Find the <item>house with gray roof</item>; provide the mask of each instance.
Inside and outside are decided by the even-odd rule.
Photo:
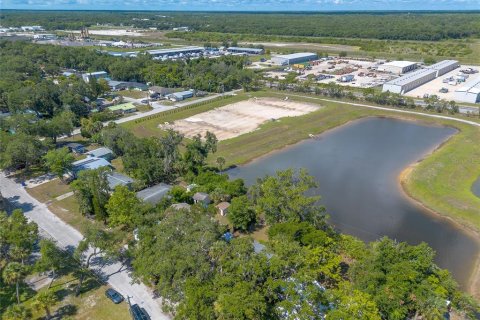
[[[161,201],[168,193],[172,187],[170,185],[163,183],[161,183],[156,185],[137,192],[137,197],[145,202],[151,203],[151,204],[155,205]]]
[[[129,189],[134,182],[134,179],[130,178],[130,177],[114,171],[112,172],[107,174],[107,179],[109,187],[109,189],[113,191],[117,186],[127,186]]]
[[[102,158],[108,161],[112,160],[114,157],[113,151],[108,148],[104,147],[100,147],[100,148],[95,149],[88,152],[87,153],[90,157],[101,158]]]
[[[207,206],[211,203],[211,200],[208,194],[206,193],[200,192],[198,192],[194,194],[193,199],[195,203],[201,204],[206,207]]]

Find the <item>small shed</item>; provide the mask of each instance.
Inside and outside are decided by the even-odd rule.
[[[194,95],[194,90],[187,90],[189,91],[184,91],[172,93],[173,94],[169,95],[169,99],[173,100],[174,101],[182,101],[188,98],[192,98]]]
[[[75,143],[71,142],[73,143],[69,143],[65,146],[69,149],[69,151],[74,153],[77,154],[83,154],[86,150],[84,146],[82,144],[78,143]]]
[[[150,203],[154,205],[160,202],[167,194],[170,190],[171,186],[164,183],[161,183],[156,185],[137,192],[137,197],[142,200],[146,202]]]
[[[208,194],[206,193],[200,192],[198,192],[194,194],[193,199],[195,203],[201,204],[204,206],[208,206],[211,202],[211,200]]]
[[[216,207],[218,210],[220,214],[220,215],[224,216],[228,213],[228,209],[230,205],[230,203],[228,202],[220,202]]]
[[[88,152],[86,153],[91,157],[104,159],[108,161],[112,160],[114,157],[113,151],[108,148],[104,147],[101,147]]]
[[[107,175],[107,179],[109,187],[109,189],[113,191],[116,187],[121,185],[130,188],[134,181],[133,179],[128,176],[122,174],[117,172],[112,172],[108,174]]]

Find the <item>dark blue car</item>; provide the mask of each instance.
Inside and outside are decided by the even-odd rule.
[[[121,303],[124,299],[124,298],[120,293],[115,290],[111,288],[110,288],[106,290],[105,294],[110,300],[116,304],[117,304]]]

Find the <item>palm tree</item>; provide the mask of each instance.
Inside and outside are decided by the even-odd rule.
[[[35,296],[33,306],[38,310],[44,310],[46,314],[46,319],[48,320],[51,318],[50,307],[55,304],[57,300],[57,296],[51,291],[45,291],[40,293],[39,293]]]
[[[31,313],[29,309],[22,305],[12,305],[8,307],[3,315],[3,320],[27,320],[31,319]]]
[[[5,268],[3,272],[3,278],[6,284],[13,285],[14,283],[16,287],[16,291],[17,303],[20,304],[19,290],[19,286],[20,282],[24,280],[25,274],[25,267],[21,264],[17,262],[10,262]]]

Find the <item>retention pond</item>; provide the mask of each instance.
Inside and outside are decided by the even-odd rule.
[[[330,216],[330,222],[343,232],[354,235],[365,241],[372,241],[384,236],[414,244],[426,241],[437,253],[436,261],[440,267],[449,269],[460,284],[466,288],[480,249],[478,242],[448,220],[429,213],[405,195],[399,181],[399,176],[405,168],[423,158],[456,132],[452,127],[429,126],[417,123],[385,118],[365,118],[327,132],[315,139],[310,139],[258,159],[246,165],[235,168],[228,172],[232,178],[243,178],[249,186],[258,178],[289,168],[306,168],[317,180],[319,188],[314,192],[322,196],[321,204],[325,206]]]

